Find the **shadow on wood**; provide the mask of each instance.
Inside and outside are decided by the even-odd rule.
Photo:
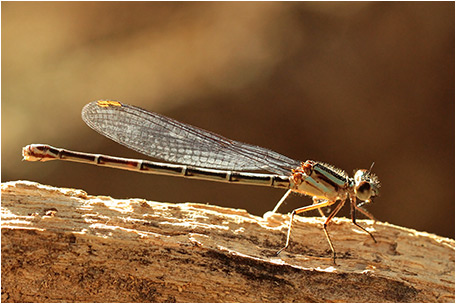
[[[90,196],[81,190],[57,188],[26,181],[2,183],[2,302],[454,302],[454,240],[382,223],[361,220],[360,223],[376,236],[377,243],[345,218],[338,218],[328,227],[337,252],[337,265],[333,264],[330,251],[322,229],[323,218],[298,217],[294,223],[291,246],[277,257],[274,253],[284,245],[288,221],[288,215],[272,214],[265,218],[250,215],[246,211],[201,204],[169,204],[136,199],[119,200],[103,196]]]

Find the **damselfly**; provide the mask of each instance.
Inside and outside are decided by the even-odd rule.
[[[349,177],[346,172],[326,163],[309,160],[303,162],[294,160],[268,149],[231,140],[211,132],[185,124],[161,115],[115,101],[98,101],[87,104],[82,111],[82,119],[93,129],[116,142],[146,155],[174,163],[165,163],[114,157],[105,155],[85,153],[62,149],[43,144],[32,144],[23,148],[24,161],[38,161],[61,160],[86,163],[135,171],[225,182],[268,186],[287,190],[272,212],[276,212],[280,206],[293,191],[313,197],[313,204],[292,211],[289,224],[285,246],[276,253],[278,254],[288,247],[294,215],[316,209],[324,216],[321,209],[339,202],[324,222],[323,229],[335,261],[336,253],[326,226],[342,207],[349,197],[352,222],[376,241],[372,234],[356,222],[356,210],[373,220],[373,216],[360,206],[379,194],[380,183],[376,175],[369,170],[360,169],[356,171],[354,177]],[[249,171],[266,171],[274,174],[257,173]]]

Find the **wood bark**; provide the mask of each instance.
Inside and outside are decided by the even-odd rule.
[[[345,218],[336,218],[328,228],[337,252],[336,265],[332,261],[330,250],[322,230],[323,218],[296,217],[292,233],[291,246],[277,257],[274,253],[284,245],[289,219],[289,215],[271,214],[263,218],[251,215],[244,210],[192,203],[174,204],[147,201],[142,199],[115,199],[104,196],[91,196],[82,190],[58,188],[27,181],[2,183],[2,240],[2,302],[455,302],[455,244],[454,240],[385,223],[360,221],[377,239],[377,243]]]

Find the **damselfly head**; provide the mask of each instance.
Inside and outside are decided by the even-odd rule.
[[[371,170],[360,169],[356,171],[354,176],[355,184],[355,191],[357,198],[364,201],[368,200],[372,197],[375,197],[379,195],[379,189],[381,185],[376,175],[370,172]]]

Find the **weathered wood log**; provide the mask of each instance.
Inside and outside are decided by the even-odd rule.
[[[336,266],[322,230],[323,218],[297,217],[292,234],[292,246],[276,257],[275,252],[284,245],[289,216],[274,213],[264,218],[253,216],[242,210],[193,203],[175,204],[152,202],[140,199],[119,200],[103,196],[90,196],[81,190],[57,188],[26,181],[2,183],[2,302],[455,302],[454,285],[455,244],[453,240],[388,224],[363,220],[359,222],[376,236],[377,243],[345,218],[338,218],[328,227],[337,252]]]

